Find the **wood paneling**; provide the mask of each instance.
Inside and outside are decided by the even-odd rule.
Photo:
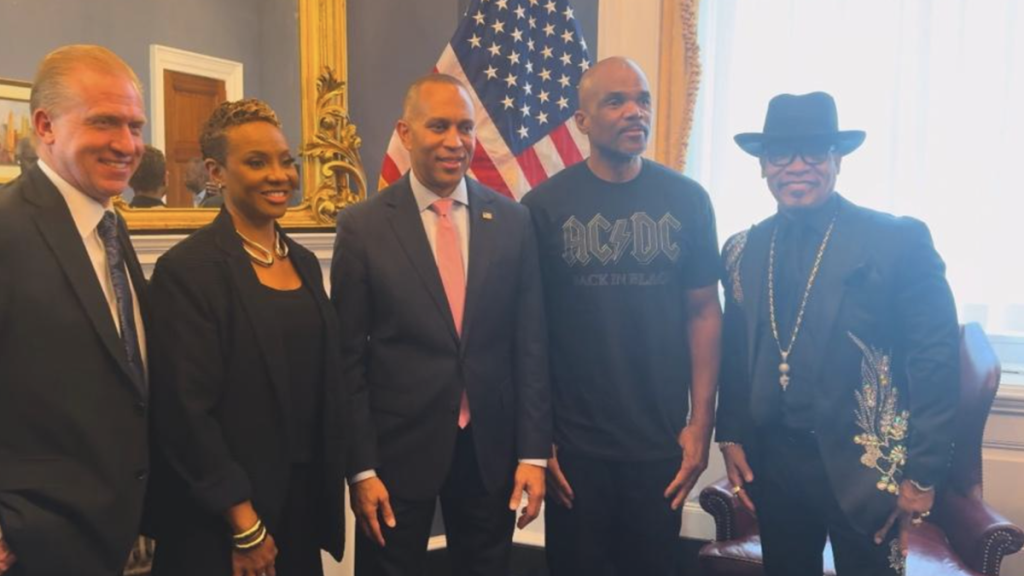
[[[184,170],[189,160],[200,157],[199,137],[203,126],[213,110],[226,99],[224,81],[175,71],[165,70],[164,75],[165,121],[166,145],[165,155],[167,159],[168,173],[167,203],[169,207],[193,207],[193,194],[185,188],[183,181]]]

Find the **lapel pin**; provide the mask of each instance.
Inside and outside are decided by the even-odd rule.
[[[494,216],[492,212],[487,211],[483,211],[482,214],[482,218],[485,220],[492,220]]]

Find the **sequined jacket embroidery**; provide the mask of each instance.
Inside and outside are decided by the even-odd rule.
[[[862,385],[856,392],[856,422],[861,431],[852,440],[865,450],[860,460],[863,465],[878,472],[880,477],[876,484],[877,489],[893,494],[897,494],[907,456],[907,438],[909,411],[900,409],[899,391],[893,384],[891,376],[891,357],[865,343],[851,333],[847,333],[863,354],[861,370]]]
[[[746,245],[749,229],[736,234],[729,239],[723,249],[725,255],[724,262],[732,298],[738,304],[742,304],[744,299],[740,270],[743,252]]]

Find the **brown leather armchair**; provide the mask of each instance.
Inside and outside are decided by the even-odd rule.
[[[982,500],[982,440],[986,421],[999,384],[1000,369],[998,360],[979,324],[961,326],[961,394],[957,417],[957,429],[948,478],[936,500],[935,509],[923,525],[912,532],[906,574],[935,576],[954,575],[998,575],[1003,556],[1018,552],[1024,545],[1024,532],[995,511]],[[732,493],[726,478],[703,489],[699,503],[716,521],[716,541],[706,545],[699,551],[699,560],[704,576],[733,575],[764,575],[757,521]],[[825,575],[835,575],[831,547],[827,544],[825,552]]]

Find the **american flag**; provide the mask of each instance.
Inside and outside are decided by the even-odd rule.
[[[577,87],[581,76],[590,66],[587,46],[568,0],[473,0],[435,67],[434,71],[455,76],[469,87],[477,112],[477,144],[469,173],[473,178],[514,199],[519,199],[531,189],[559,171],[585,158],[590,153],[586,137],[579,133],[572,118],[578,106]],[[396,132],[392,135],[381,171],[381,188],[397,180],[409,169],[409,158]]]

